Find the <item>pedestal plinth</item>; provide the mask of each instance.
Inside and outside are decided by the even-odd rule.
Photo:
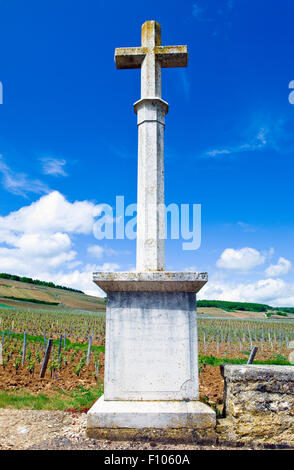
[[[114,438],[113,428],[119,437],[119,429],[124,430],[120,438],[125,437],[126,429],[130,438],[134,433],[138,438],[138,430],[144,430],[145,435],[154,435],[155,430],[160,430],[160,436],[170,437],[171,429],[178,430],[172,433],[184,437],[196,431],[198,436],[201,429],[204,433],[215,426],[215,412],[199,401],[197,329],[196,312],[196,294],[207,281],[207,273],[148,272],[142,273],[133,273],[94,273],[94,282],[108,294],[106,317],[106,339],[104,396],[100,398],[88,412],[87,431],[90,436],[107,436],[107,430],[112,430],[110,438]]]

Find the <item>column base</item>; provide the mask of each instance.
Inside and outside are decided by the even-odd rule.
[[[155,440],[159,442],[200,442],[215,441],[216,414],[213,410],[203,403],[199,401],[106,401],[103,396],[92,406],[87,415],[87,436],[98,439],[123,440]]]

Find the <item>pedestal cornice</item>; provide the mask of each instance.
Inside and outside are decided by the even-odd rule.
[[[208,274],[204,272],[180,272],[158,271],[153,271],[149,272],[99,272],[93,273],[93,280],[104,292],[125,291],[139,291],[146,292],[150,291],[155,292],[191,292],[196,293],[205,285],[208,280]]]

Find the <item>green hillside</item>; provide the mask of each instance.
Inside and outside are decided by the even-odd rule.
[[[47,309],[66,308],[91,311],[96,312],[101,311],[105,311],[105,302],[104,298],[87,295],[78,290],[56,285],[52,283],[45,282],[28,278],[22,278],[14,275],[0,274],[0,305],[21,308],[39,308],[42,306]]]
[[[0,279],[7,279],[21,282],[26,283],[42,286],[51,287],[60,289],[67,290],[84,294],[81,290],[74,289],[69,287],[57,285],[52,282],[41,281],[38,279],[33,279],[29,277],[21,277],[17,275],[14,275],[6,273],[0,273]]]
[[[198,309],[204,310],[207,309],[215,309],[230,313],[235,312],[246,312],[261,313],[268,317],[274,316],[285,317],[292,317],[294,314],[294,308],[290,307],[273,307],[269,305],[256,303],[244,302],[221,301],[219,300],[198,300],[197,305]]]

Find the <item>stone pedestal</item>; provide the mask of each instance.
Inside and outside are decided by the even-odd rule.
[[[207,273],[150,272],[140,273],[94,273],[94,280],[108,295],[106,318],[106,342],[104,396],[99,399],[88,413],[87,429],[89,435],[98,437],[113,436],[113,429],[117,429],[116,434],[126,438],[126,430],[129,429],[128,439],[134,434],[138,438],[138,430],[144,430],[144,435],[158,435],[170,438],[171,428],[176,430],[177,439],[191,437],[196,430],[198,435],[206,434],[214,428],[216,420],[214,411],[199,401],[197,332],[196,309],[196,292],[207,282]],[[118,429],[125,430],[120,435]]]

